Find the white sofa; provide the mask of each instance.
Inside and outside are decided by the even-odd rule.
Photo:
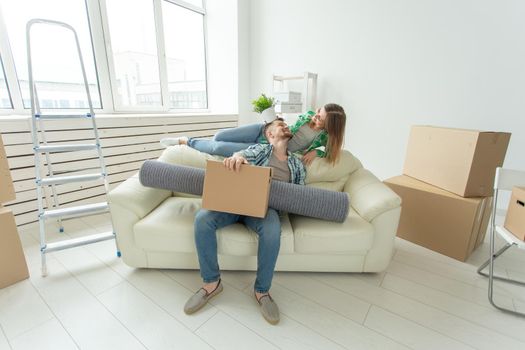
[[[395,236],[401,211],[401,199],[370,172],[362,167],[360,161],[345,150],[339,162],[333,167],[323,159],[316,159],[307,169],[306,185],[347,192],[350,197],[351,209],[346,222],[338,223],[290,214],[284,214],[281,219],[282,229],[280,252],[276,267],[277,271],[378,272],[387,268],[392,256]],[[201,198],[164,190],[144,187],[140,183],[137,174],[121,184],[109,193],[110,208],[118,243],[124,262],[132,267],[194,269],[199,268],[194,242],[193,227],[194,216],[201,206]],[[241,224],[235,224],[218,231],[218,247],[220,267],[224,270],[256,270],[257,235]],[[166,162],[204,168],[207,159],[218,159],[185,146],[174,146],[167,148],[158,160]]]

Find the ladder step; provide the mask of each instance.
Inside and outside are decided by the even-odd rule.
[[[105,174],[88,174],[86,175],[62,176],[56,176],[45,178],[46,179],[37,180],[37,184],[44,186],[49,185],[64,184],[68,183],[88,181],[93,181],[105,178]]]
[[[73,145],[49,145],[39,146],[35,147],[35,151],[38,152],[42,153],[51,152],[63,152],[76,151],[89,150],[93,150],[98,148],[98,144],[77,144]]]
[[[98,203],[78,206],[59,209],[45,210],[40,216],[41,219],[44,219],[58,217],[76,217],[80,216],[91,215],[100,213],[107,212],[109,208],[107,201],[102,203]]]
[[[71,248],[103,241],[107,240],[114,239],[115,236],[113,232],[104,232],[106,233],[101,233],[87,236],[83,237],[65,240],[46,244],[46,246],[40,250],[44,253],[48,253],[65,249]]]
[[[77,119],[90,118],[94,116],[90,113],[86,113],[82,114],[49,114],[43,115],[39,114],[35,114],[35,118],[37,119],[46,120],[50,120],[71,119]]]

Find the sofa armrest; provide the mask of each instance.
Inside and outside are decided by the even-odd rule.
[[[361,168],[351,174],[344,187],[344,191],[350,195],[350,201],[351,205],[361,217],[370,222],[376,217],[383,213],[398,207],[401,205],[401,198],[367,169]]]
[[[109,192],[108,196],[110,205],[115,204],[134,213],[139,219],[144,217],[166,199],[172,195],[172,192],[168,190],[152,188],[143,186],[140,182],[137,173],[125,181]]]

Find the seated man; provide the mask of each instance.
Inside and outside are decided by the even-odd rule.
[[[219,212],[202,209],[197,213],[195,220],[195,239],[201,274],[204,284],[186,303],[184,310],[187,314],[192,314],[204,306],[208,300],[223,290],[218,263],[216,230],[237,222],[242,222],[258,234],[257,274],[254,287],[255,298],[259,305],[264,318],[271,324],[276,324],[279,320],[279,308],[269,294],[274,270],[280,247],[280,239],[281,229],[279,216],[276,210],[269,207],[265,218],[259,218]],[[244,164],[273,167],[273,179],[303,185],[306,175],[304,166],[298,158],[287,151],[288,142],[292,134],[283,120],[279,118],[265,126],[264,132],[270,144],[257,144],[235,154],[231,157],[224,159],[225,166],[232,170],[238,170]]]

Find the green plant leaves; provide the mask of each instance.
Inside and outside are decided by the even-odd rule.
[[[262,93],[260,97],[252,101],[253,109],[254,112],[261,113],[265,110],[275,105],[275,100],[273,97],[269,97]]]

